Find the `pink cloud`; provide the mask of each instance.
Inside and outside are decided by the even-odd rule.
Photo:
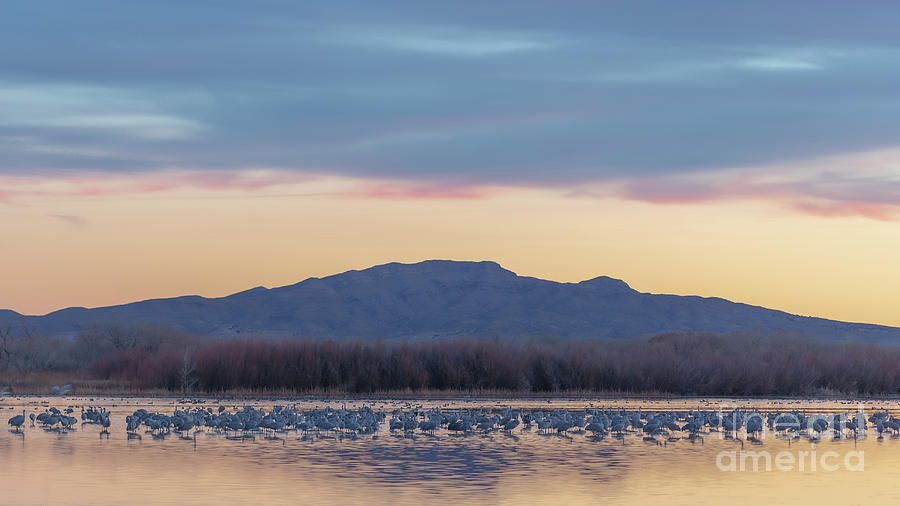
[[[717,171],[641,179],[630,179],[600,186],[600,190],[592,189],[572,191],[568,196],[599,197],[617,196],[621,198],[663,205],[670,204],[690,205],[721,201],[755,200],[771,202],[793,211],[822,217],[849,217],[853,216],[885,221],[900,220],[900,182],[887,175],[867,175],[864,168],[847,162],[845,167],[826,166],[821,169],[814,165],[799,167],[765,167],[726,171]]]
[[[784,209],[820,217],[860,217],[877,220],[900,220],[900,182],[889,160],[900,160],[900,150],[890,156],[877,157],[872,164],[867,156],[808,162],[804,165],[757,167],[616,180],[601,180],[579,184],[551,183],[540,185],[523,181],[489,185],[456,181],[432,182],[409,179],[375,179],[340,177],[326,178],[312,172],[284,170],[248,170],[226,171],[171,170],[133,173],[46,173],[38,175],[0,175],[0,203],[9,203],[30,198],[96,198],[125,195],[155,194],[190,189],[212,192],[255,192],[284,185],[320,181],[327,194],[333,197],[396,200],[467,200],[492,198],[502,191],[542,189],[557,192],[571,198],[618,198],[661,205],[691,205],[727,201],[755,201],[768,202]],[[259,196],[272,196],[271,191]]]
[[[624,198],[658,204],[686,204],[706,202],[722,198],[723,194],[720,188],[708,185],[685,181],[676,180],[670,179],[655,179],[639,180],[627,183],[623,187],[620,193]]]
[[[317,176],[304,172],[280,170],[278,171],[196,171],[187,173],[184,178],[185,183],[193,187],[211,190],[232,190],[255,191],[275,186],[316,180]]]
[[[58,175],[18,176],[0,176],[0,202],[9,202],[15,199],[34,197],[99,197],[159,193],[186,188],[216,191],[235,191],[250,192],[280,185],[313,180],[317,177],[306,173],[287,171],[191,171],[170,170],[142,173],[123,174],[119,173],[86,173]]]
[[[804,213],[817,216],[828,217],[860,216],[876,220],[887,221],[895,221],[900,215],[900,208],[896,205],[866,202],[843,202],[839,201],[825,202],[800,201],[791,203],[794,209]]]
[[[481,199],[489,197],[492,193],[481,187],[457,185],[419,185],[400,182],[392,184],[378,183],[365,183],[361,188],[345,193],[345,196],[380,199],[413,199],[418,200],[469,199]]]
[[[130,195],[156,194],[184,189],[195,189],[213,192],[253,192],[289,184],[318,181],[320,176],[306,172],[279,170],[218,171],[182,171],[171,170],[132,174],[89,173],[31,176],[0,176],[0,203],[31,198],[97,198]],[[453,183],[434,183],[424,184],[406,180],[375,181],[366,179],[336,179],[337,189],[331,193],[334,197],[377,199],[410,200],[480,199],[492,197],[496,189],[482,186]]]

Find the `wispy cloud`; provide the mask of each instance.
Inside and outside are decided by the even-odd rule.
[[[746,200],[769,201],[792,211],[823,217],[837,217],[854,216],[880,220],[900,220],[900,148],[870,152],[856,153],[771,165],[689,173],[652,178],[633,178],[602,184],[596,189],[570,193],[574,197],[617,197],[657,204],[680,204],[684,205]]]
[[[326,194],[334,198],[394,200],[462,200],[489,199],[520,190],[542,190],[574,198],[623,199],[661,205],[692,205],[749,201],[767,202],[788,211],[822,217],[856,216],[880,220],[900,220],[900,148],[809,159],[787,163],[691,172],[663,176],[649,175],[621,176],[581,181],[540,184],[524,181],[488,184],[461,179],[449,180],[425,179],[415,176],[403,178],[335,177],[324,172],[277,169],[246,169],[237,171],[195,170],[170,170],[117,174],[76,172],[25,176],[0,175],[0,202],[13,203],[34,200],[106,198],[129,195],[191,196],[200,197],[256,194],[269,196]]]
[[[823,64],[819,62],[795,58],[774,56],[766,56],[762,57],[754,57],[742,59],[735,62],[735,67],[766,72],[785,72],[808,71],[820,70],[824,68]]]
[[[341,43],[367,48],[444,56],[463,57],[484,57],[551,49],[563,45],[563,41],[557,38],[540,34],[502,31],[477,30],[472,28],[439,26],[410,28],[404,26],[356,27],[337,30],[330,35],[331,39]]]
[[[775,74],[788,74],[814,72],[858,62],[874,53],[870,50],[840,50],[829,48],[809,48],[805,47],[789,48],[727,48],[718,48],[714,51],[690,56],[683,56],[657,60],[649,63],[635,63],[628,68],[607,70],[592,74],[590,79],[601,81],[642,82],[640,83],[698,81],[750,73]]]
[[[47,217],[55,219],[63,222],[70,225],[81,227],[87,225],[87,221],[83,218],[78,216],[73,215],[55,214],[48,214]]]
[[[84,114],[64,116],[23,124],[35,126],[59,127],[77,130],[105,130],[110,134],[131,136],[142,139],[155,140],[183,139],[193,137],[205,128],[198,122],[170,115],[160,114],[101,114]]]
[[[503,190],[499,187],[459,182],[424,182],[408,179],[335,178],[314,173],[272,169],[250,169],[239,171],[208,171],[176,170],[144,172],[131,174],[79,173],[65,175],[57,174],[30,176],[0,176],[0,203],[26,203],[36,200],[47,201],[113,198],[125,196],[162,197],[180,196],[197,198],[259,195],[268,197],[326,195],[336,198],[392,200],[467,200],[492,198]],[[75,224],[77,218],[60,214],[52,214],[47,216]]]
[[[186,118],[167,111],[148,94],[124,88],[66,83],[41,83],[10,81],[0,81],[0,128],[24,130],[53,130],[57,136],[60,131],[79,134],[100,132],[109,137],[128,137],[140,140],[176,140],[194,137],[205,129],[205,125],[194,119]]]
[[[866,202],[836,202],[832,201],[820,202],[803,200],[790,203],[793,208],[803,213],[823,217],[840,217],[855,216],[884,221],[895,221],[900,219],[900,205],[896,205]]]
[[[253,192],[273,187],[316,180],[318,176],[308,173],[266,169],[248,169],[240,171],[213,171],[179,170],[153,171],[127,174],[91,173],[48,174],[27,176],[0,175],[0,201],[8,203],[30,199],[97,198],[131,195],[159,194],[184,189],[191,189],[218,192]]]
[[[469,185],[445,184],[425,184],[400,181],[395,181],[391,183],[378,182],[363,183],[348,191],[343,193],[344,196],[351,197],[396,200],[405,200],[409,199],[416,200],[461,200],[484,199],[495,195],[497,190],[485,187]]]

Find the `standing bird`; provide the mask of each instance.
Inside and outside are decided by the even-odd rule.
[[[111,424],[108,412],[105,416],[101,417],[100,422],[102,429],[100,433],[100,438],[105,434],[109,439],[109,428]]]
[[[507,422],[503,425],[504,430],[508,432],[512,430],[519,425],[520,421],[516,418],[513,418]]]
[[[15,428],[16,432],[18,432],[25,421],[25,410],[23,410],[21,415],[17,415],[9,419],[8,422],[9,425]]]

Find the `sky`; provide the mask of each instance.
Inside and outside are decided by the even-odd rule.
[[[568,282],[613,275],[641,291],[711,296],[833,319],[900,325],[900,112],[900,3],[872,1],[863,9],[841,2],[637,2],[631,1],[491,2],[97,1],[48,0],[5,4],[0,22],[0,174],[0,307],[37,315],[72,305],[89,307],[186,294],[221,296],[257,285],[275,286],[392,261],[412,262],[426,259],[493,260],[520,274]]]

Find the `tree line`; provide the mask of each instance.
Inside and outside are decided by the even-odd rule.
[[[900,347],[857,342],[837,343],[785,335],[763,338],[745,334],[671,333],[651,338],[589,341],[551,340],[526,342],[468,339],[407,342],[385,341],[329,341],[244,339],[220,340],[156,326],[129,327],[113,326],[86,330],[72,340],[34,336],[18,337],[0,349],[0,371],[70,371],[88,379],[126,385],[135,392],[145,390],[190,391],[213,394],[240,391],[314,393],[333,392],[365,394],[402,391],[507,392],[536,393],[601,392],[628,394],[739,395],[900,394]]]

